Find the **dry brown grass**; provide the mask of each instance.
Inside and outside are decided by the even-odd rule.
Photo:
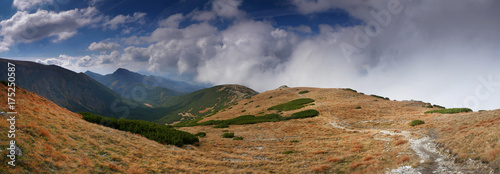
[[[402,144],[406,144],[408,141],[409,140],[400,139],[398,141],[397,139],[394,143],[395,146],[402,145]]]
[[[492,163],[499,161],[500,152],[498,142],[499,134],[489,130],[498,130],[500,111],[494,111],[456,115],[422,114],[429,109],[425,103],[412,101],[397,102],[377,99],[373,97],[339,89],[296,88],[271,90],[241,101],[231,109],[225,110],[203,120],[233,118],[242,115],[241,110],[246,110],[245,114],[272,113],[276,111],[266,111],[269,107],[299,98],[298,92],[304,90],[311,91],[301,96],[315,99],[316,103],[294,111],[286,111],[281,114],[286,117],[299,110],[315,109],[321,112],[318,117],[277,122],[271,122],[248,125],[232,125],[228,128],[219,129],[208,126],[184,127],[179,129],[193,133],[206,132],[206,137],[200,138],[200,147],[189,146],[193,150],[162,145],[138,135],[115,130],[83,121],[78,114],[72,113],[32,93],[19,94],[19,128],[24,130],[17,139],[20,146],[30,152],[22,159],[25,166],[14,169],[8,169],[8,173],[46,173],[53,167],[63,173],[240,173],[248,172],[265,173],[272,171],[278,173],[305,173],[330,171],[352,173],[383,173],[386,169],[419,162],[418,156],[413,155],[408,142],[400,136],[381,135],[376,131],[349,131],[332,127],[329,123],[337,118],[360,129],[368,130],[373,127],[395,130],[421,131],[420,129],[433,129],[437,131],[439,141],[452,151],[465,157],[479,156]],[[243,136],[245,140],[237,141],[220,137],[225,131],[234,132],[236,136]],[[427,123],[416,129],[406,124],[413,119],[421,119]],[[6,122],[0,122],[0,137],[6,137]],[[0,102],[5,102],[5,92],[0,92]],[[286,151],[294,151],[289,154],[282,154]],[[362,109],[354,108],[362,105]]]

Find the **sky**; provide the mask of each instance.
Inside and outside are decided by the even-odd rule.
[[[351,88],[367,94],[376,94],[398,100],[419,100],[448,107],[467,107],[475,110],[500,109],[500,0],[377,0],[352,0],[348,1],[318,0],[109,0],[1,0],[0,5],[0,57],[58,65],[77,72],[89,70],[103,74],[111,73],[119,67],[146,74],[154,74],[195,83],[213,84],[241,84],[261,92],[274,89],[282,85],[333,88]]]

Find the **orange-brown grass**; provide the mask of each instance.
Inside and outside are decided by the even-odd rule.
[[[315,109],[321,113],[317,117],[276,122],[270,122],[248,125],[232,125],[223,129],[207,126],[183,127],[178,129],[193,133],[206,132],[206,137],[200,138],[200,147],[191,146],[182,148],[162,145],[138,135],[115,130],[83,121],[80,116],[58,106],[30,92],[20,93],[18,103],[19,120],[18,129],[22,130],[16,140],[26,154],[20,158],[20,167],[13,169],[2,166],[0,170],[8,170],[8,173],[47,173],[54,169],[62,173],[240,173],[248,172],[263,173],[271,172],[282,173],[305,173],[330,171],[352,173],[383,173],[388,168],[395,168],[420,161],[409,147],[409,143],[400,136],[392,136],[379,133],[380,128],[398,132],[402,130],[412,131],[411,138],[418,138],[420,133],[428,133],[423,129],[433,129],[437,131],[438,141],[462,156],[481,157],[491,163],[498,162],[500,152],[498,142],[499,135],[491,130],[498,132],[498,117],[500,111],[461,114],[457,115],[422,114],[433,108],[426,108],[426,103],[414,101],[391,101],[340,89],[298,88],[287,88],[268,91],[240,101],[230,109],[225,109],[210,117],[205,118],[200,122],[216,119],[228,119],[247,114],[260,115],[277,112],[266,109],[301,97],[313,98],[315,102],[301,109],[281,112],[281,116],[289,116],[297,111]],[[330,123],[337,119],[351,128],[359,131],[351,131],[333,127]],[[221,137],[226,130],[245,139],[238,141]],[[408,126],[408,122],[415,119],[425,120],[426,124],[415,127]],[[0,137],[5,138],[7,127],[6,122],[0,122]],[[6,103],[6,92],[0,92],[0,102]],[[298,95],[303,89],[311,92]],[[472,115],[474,119],[467,121],[467,115]],[[470,154],[473,149],[476,155]],[[354,109],[359,105],[362,109]],[[468,132],[459,133],[463,130]],[[283,153],[289,151],[293,153]]]
[[[489,111],[467,113],[450,115],[439,115],[432,119],[437,123],[432,127],[436,129],[436,134],[438,135],[437,142],[441,144],[444,147],[441,149],[448,149],[448,152],[458,157],[457,161],[463,162],[470,158],[471,159],[476,159],[489,164],[495,169],[500,170],[500,133],[500,110],[495,110]]]
[[[16,158],[15,167],[7,166],[6,150],[2,150],[0,173],[116,173],[177,173],[182,172],[209,173],[218,173],[222,172],[237,173],[249,171],[251,167],[259,166],[269,162],[247,158],[245,163],[237,163],[221,160],[225,158],[236,158],[234,154],[225,154],[220,151],[208,152],[197,150],[189,150],[168,145],[163,145],[145,138],[141,136],[89,123],[81,119],[80,115],[71,112],[33,93],[17,88],[16,93],[17,112],[16,121],[16,143],[22,150],[24,156]],[[7,142],[8,122],[2,121],[0,125],[0,142]],[[0,103],[7,103],[6,88],[0,84]],[[270,171],[266,169],[251,169],[258,172]],[[2,143],[1,148],[5,149],[6,145]],[[4,112],[7,108],[0,108]]]
[[[409,140],[400,139],[398,141],[397,139],[394,143],[395,146],[402,145],[402,144],[406,144],[408,141]]]

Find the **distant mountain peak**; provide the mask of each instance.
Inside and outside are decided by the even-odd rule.
[[[124,68],[118,68],[114,73],[114,74],[117,73],[133,73],[133,72]]]

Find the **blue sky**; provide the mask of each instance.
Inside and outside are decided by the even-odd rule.
[[[245,85],[262,92],[282,85],[339,88],[349,87],[370,94],[377,94],[400,100],[422,100],[449,107],[469,107],[475,109],[494,109],[500,107],[500,42],[499,1],[491,0],[472,1],[464,0],[419,1],[399,0],[375,1],[357,0],[343,1],[321,0],[147,0],[16,0],[0,2],[0,57],[57,65],[79,72],[89,70],[103,74],[111,73],[119,67],[142,73],[159,75],[190,82],[216,85],[233,83]]]

